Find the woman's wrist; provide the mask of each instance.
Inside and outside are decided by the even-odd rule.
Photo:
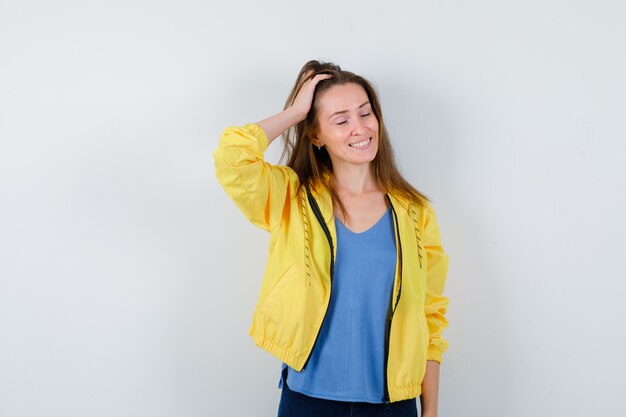
[[[268,139],[268,145],[287,129],[303,120],[306,116],[306,114],[303,115],[300,110],[292,106],[274,115],[257,122],[256,122],[264,131]]]
[[[292,105],[292,106],[286,109],[285,111],[291,112],[296,121],[294,124],[298,123],[306,118],[308,111],[304,111]]]

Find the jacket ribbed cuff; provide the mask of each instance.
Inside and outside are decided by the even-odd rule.
[[[436,361],[441,364],[442,360],[442,353],[440,350],[433,348],[429,348],[428,351],[427,356],[427,360],[432,360]]]
[[[259,149],[263,152],[267,149],[269,145],[269,141],[267,136],[265,132],[258,124],[254,123],[243,124],[242,128],[249,131],[252,135],[258,139],[258,145]]]

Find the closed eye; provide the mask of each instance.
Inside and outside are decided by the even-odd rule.
[[[347,121],[343,121],[339,123],[336,124],[338,125],[342,125],[346,123],[347,123]],[[366,117],[370,115],[370,113],[365,114],[361,115],[361,117]]]

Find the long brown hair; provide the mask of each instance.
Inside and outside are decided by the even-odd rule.
[[[308,190],[315,187],[316,182],[330,190],[333,201],[336,201],[345,219],[349,224],[350,218],[332,182],[331,174],[326,182],[324,174],[333,172],[332,162],[326,148],[317,149],[311,141],[318,129],[318,97],[333,86],[354,83],[360,85],[366,92],[374,114],[379,124],[379,141],[377,154],[372,162],[372,169],[375,180],[381,189],[387,192],[394,192],[420,204],[431,202],[429,198],[413,187],[401,174],[397,166],[396,160],[383,119],[381,107],[377,93],[369,81],[363,77],[341,69],[339,65],[329,62],[320,62],[316,60],[310,60],[304,65],[299,73],[294,86],[285,103],[284,109],[290,108],[303,83],[318,74],[332,74],[332,77],[320,81],[316,86],[311,107],[305,119],[292,126],[282,135],[283,143],[283,149],[280,160],[287,156],[288,160],[287,166],[291,167],[298,175],[300,182],[297,192],[300,192],[302,185]],[[308,70],[312,70],[308,77],[304,78]]]

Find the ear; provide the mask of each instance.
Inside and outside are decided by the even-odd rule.
[[[317,149],[321,149],[322,144],[318,137],[314,137],[316,138],[311,138],[311,141],[313,146],[319,148]]]

